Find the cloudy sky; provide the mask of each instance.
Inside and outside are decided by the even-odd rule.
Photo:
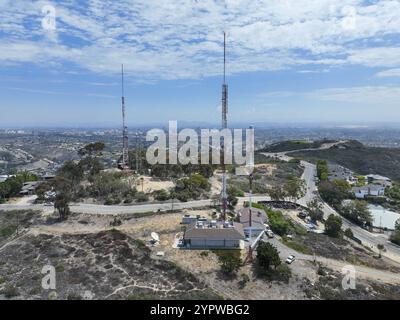
[[[357,0],[122,0],[98,0],[30,1],[0,0],[0,126],[23,125],[116,125],[120,118],[120,69],[123,62],[126,70],[126,95],[129,123],[134,124],[180,120],[218,122],[220,117],[223,30],[227,33],[228,45],[229,121],[258,122],[400,122],[400,0],[365,1]]]

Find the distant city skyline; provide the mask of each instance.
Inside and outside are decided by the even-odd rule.
[[[400,1],[327,0],[315,1],[304,0],[292,1],[211,0],[197,1],[92,1],[85,6],[80,2],[8,1],[0,1],[0,127],[119,127],[121,122],[120,101],[121,90],[120,67],[124,63],[126,71],[125,91],[128,125],[167,124],[171,120],[219,124],[221,116],[222,51],[223,31],[227,31],[228,45],[228,71],[229,99],[228,118],[230,123],[327,124],[400,123],[400,18]],[[51,24],[53,12],[55,25]]]

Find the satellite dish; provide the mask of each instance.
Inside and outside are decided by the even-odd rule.
[[[157,233],[153,232],[151,234],[152,239],[157,242],[160,240],[159,235]]]

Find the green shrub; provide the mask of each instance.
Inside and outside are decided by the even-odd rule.
[[[135,197],[137,202],[147,202],[149,199],[148,195],[142,192],[138,192]]]
[[[292,275],[292,272],[290,268],[287,264],[281,264],[277,266],[276,271],[278,274],[281,280],[288,282],[290,279]]]

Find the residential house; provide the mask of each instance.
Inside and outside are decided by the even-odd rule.
[[[366,177],[369,184],[374,184],[381,185],[385,187],[391,186],[392,184],[392,182],[390,178],[383,176],[375,174],[370,174],[366,176]]]
[[[354,187],[353,186],[352,191],[357,199],[363,199],[367,196],[384,196],[385,192],[385,187],[381,185],[370,184],[365,186],[359,187]]]
[[[19,194],[22,195],[30,195],[34,194],[35,190],[39,183],[38,181],[34,181],[32,182],[28,182],[24,183],[22,188]]]

